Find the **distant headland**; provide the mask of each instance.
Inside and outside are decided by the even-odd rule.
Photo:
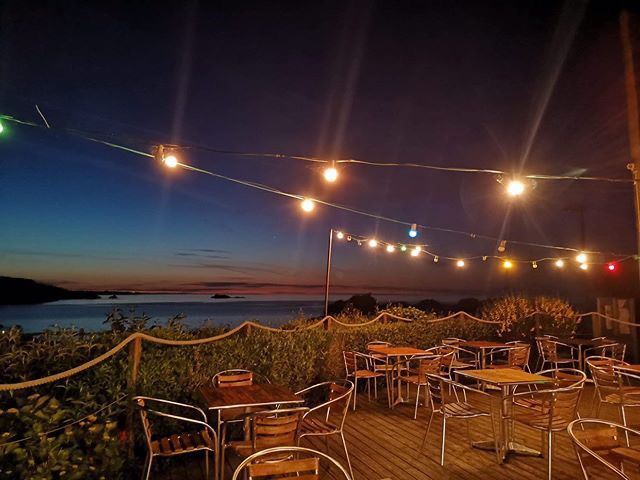
[[[76,291],[37,282],[30,279],[19,278],[0,276],[0,305],[21,304],[36,304],[50,302],[59,300],[82,299],[98,299],[101,297],[97,293],[88,291]]]

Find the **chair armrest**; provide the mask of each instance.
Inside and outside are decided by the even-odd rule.
[[[186,404],[167,400],[141,396],[137,396],[132,399],[135,400],[140,400],[170,405],[186,408],[199,412],[204,420],[206,423],[208,419],[205,413],[201,408]],[[154,411],[157,413],[163,413],[161,412]]]
[[[193,419],[186,417],[182,417],[164,412],[159,411],[151,409],[148,409],[148,413],[149,412],[162,417],[169,418],[175,420],[198,425],[204,427],[204,429],[208,431],[214,441],[214,445],[217,445],[217,435],[215,431],[208,423],[198,420]]]

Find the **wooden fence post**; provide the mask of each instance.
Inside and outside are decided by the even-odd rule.
[[[332,325],[332,321],[331,317],[327,317],[324,321],[324,329],[328,331],[331,330]]]
[[[135,406],[132,400],[133,396],[137,393],[137,382],[142,350],[142,338],[135,338],[129,347],[129,375],[127,388],[128,394],[127,419],[126,432],[127,430],[128,456],[131,460],[134,455],[134,434],[133,423]]]

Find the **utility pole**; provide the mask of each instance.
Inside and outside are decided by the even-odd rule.
[[[628,130],[631,158],[632,162],[626,166],[631,172],[634,184],[636,223],[637,245],[636,254],[640,253],[640,135],[640,120],[638,98],[637,84],[634,61],[633,37],[630,24],[630,14],[624,9],[620,15],[620,29],[624,61],[626,94],[627,98]],[[640,265],[636,262],[638,267],[640,273]]]
[[[329,298],[330,277],[331,271],[332,247],[334,230],[331,228],[329,233],[329,237],[328,248],[326,269],[325,290],[325,296],[324,315],[328,316]]]

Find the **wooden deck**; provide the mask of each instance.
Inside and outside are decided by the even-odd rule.
[[[472,448],[469,444],[464,420],[451,420],[447,425],[447,434],[445,467],[439,465],[440,437],[441,431],[440,416],[435,417],[425,452],[419,452],[428,417],[426,409],[420,408],[417,421],[413,419],[413,404],[399,405],[390,411],[381,393],[378,401],[368,402],[366,394],[358,395],[358,407],[355,412],[350,411],[347,417],[345,433],[356,480],[369,480],[496,479],[538,480],[546,476],[546,458],[519,456],[511,456],[506,463],[499,465],[493,452]],[[581,473],[568,435],[563,432],[555,436],[553,479],[581,479]],[[160,478],[169,480],[186,479],[204,479],[203,473],[198,462],[172,464],[170,468],[162,468]],[[517,425],[515,435],[517,441],[533,448],[542,449],[541,434],[522,425]],[[471,419],[471,440],[490,439],[491,427],[488,418]],[[582,417],[590,417],[593,387],[587,384],[582,396],[580,411]],[[346,465],[339,439],[331,438],[330,443],[330,454]],[[616,410],[604,405],[600,414],[603,418],[619,421]],[[324,439],[304,440],[302,445],[324,451]],[[631,424],[637,424],[640,417],[631,410]],[[232,473],[228,464],[226,479],[231,480]],[[329,470],[322,478],[336,478]],[[473,401],[483,401],[479,398],[469,398]]]

